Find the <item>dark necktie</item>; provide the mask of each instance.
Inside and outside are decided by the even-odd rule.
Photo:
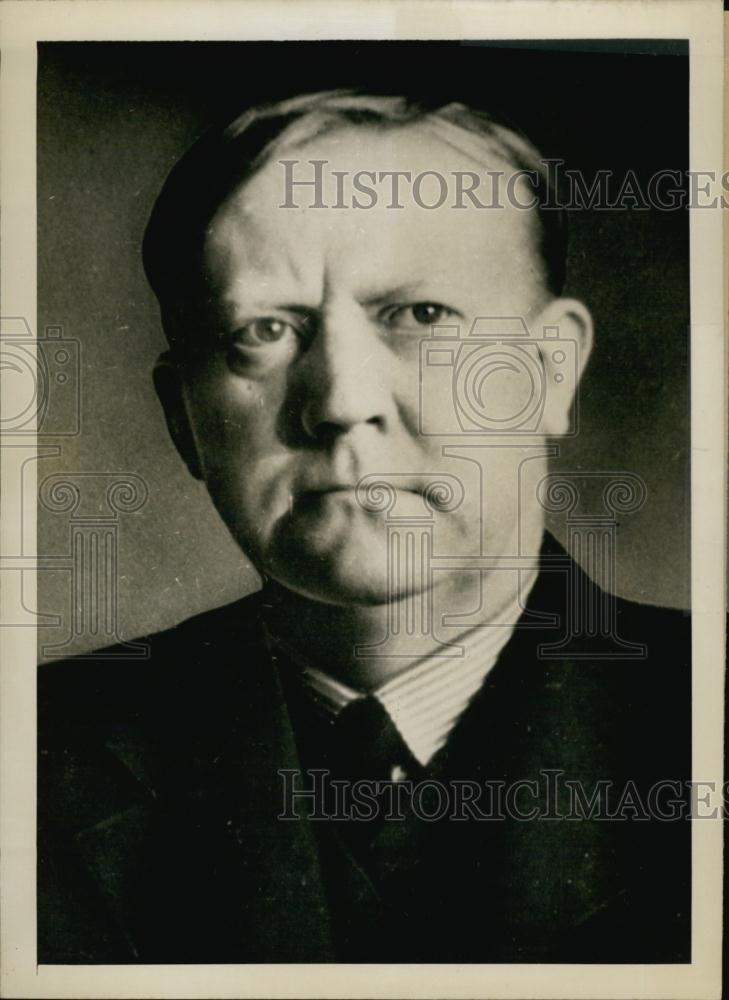
[[[346,782],[339,801],[344,803],[347,818],[335,823],[338,832],[349,848],[359,855],[381,828],[392,803],[392,796],[400,791],[390,786],[406,780],[416,780],[420,767],[400,735],[388,713],[374,696],[366,696],[349,703],[339,714],[330,729],[327,751],[327,764],[333,780]],[[359,782],[366,782],[367,803],[363,812],[375,812],[367,818],[353,801]]]
[[[377,811],[370,819],[351,817],[332,821],[328,828],[339,845],[329,857],[331,875],[330,890],[336,917],[337,937],[344,961],[371,961],[373,955],[384,961],[395,961],[398,954],[397,941],[402,942],[403,922],[407,922],[411,883],[420,885],[414,874],[420,859],[418,838],[410,813],[410,782],[417,783],[425,774],[425,770],[414,757],[399,733],[388,712],[373,695],[348,703],[330,727],[328,746],[328,765],[333,779],[346,781],[348,789],[358,782],[368,783],[368,801],[374,803]],[[399,928],[399,934],[392,934],[393,927]]]
[[[367,696],[353,701],[344,707],[337,717],[332,727],[329,753],[333,775],[352,781],[364,780],[381,781],[401,780],[416,762],[399,733],[387,711],[375,697]]]

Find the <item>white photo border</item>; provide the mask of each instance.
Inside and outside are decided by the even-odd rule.
[[[688,39],[690,47],[690,169],[722,173],[723,14],[721,0],[453,0],[447,4],[416,0],[260,0],[51,0],[8,0],[0,5],[1,238],[2,256],[1,315],[25,317],[36,330],[36,205],[35,146],[37,41],[168,41],[370,39]],[[35,679],[36,629],[4,626],[0,630],[0,746],[2,754],[0,833],[2,840],[0,994],[15,997],[270,997],[615,998],[718,998],[721,994],[722,900],[722,819],[693,822],[692,962],[679,965],[224,965],[36,966],[35,818],[36,814]],[[691,584],[693,615],[693,778],[721,783],[723,779],[724,633],[725,610],[726,372],[722,214],[719,208],[691,210]],[[22,496],[12,441],[1,441],[0,569],[12,568],[14,559],[35,557],[35,463],[24,464],[24,500],[32,509],[21,539],[12,534]],[[23,601],[35,608],[36,582],[31,570],[23,573]],[[0,589],[0,622],[12,621],[12,590]]]

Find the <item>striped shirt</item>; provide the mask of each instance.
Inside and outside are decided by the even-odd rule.
[[[522,580],[519,591],[500,619],[499,626],[476,626],[453,641],[463,649],[461,656],[428,655],[384,683],[371,692],[388,713],[404,741],[421,765],[426,765],[443,746],[453,728],[495,664],[501,651],[507,643],[522,612],[522,602],[530,591],[536,577],[535,571],[527,580]],[[366,696],[363,692],[355,689],[308,662],[279,639],[271,638],[301,670],[301,679],[307,694],[320,710],[333,719],[352,701]]]

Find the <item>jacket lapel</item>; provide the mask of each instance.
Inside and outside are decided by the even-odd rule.
[[[238,667],[229,704],[240,706],[227,716],[229,729],[221,741],[218,723],[205,730],[197,752],[191,789],[203,808],[202,827],[207,826],[211,839],[227,842],[232,871],[217,880],[219,891],[224,891],[223,882],[238,896],[232,909],[240,911],[240,928],[245,940],[245,951],[256,961],[324,961],[332,957],[328,915],[316,842],[310,824],[304,817],[293,820],[280,818],[285,806],[283,772],[301,770],[290,718],[277,673],[262,640],[249,647],[244,682]]]
[[[447,779],[475,780],[494,789],[494,796],[485,800],[484,808],[497,808],[502,818],[474,824],[475,852],[482,860],[482,897],[501,953],[496,960],[536,961],[559,954],[564,939],[621,899],[626,890],[625,870],[620,863],[618,824],[585,819],[571,821],[559,818],[570,811],[565,780],[576,782],[590,794],[599,780],[621,781],[620,763],[614,752],[616,740],[607,734],[602,719],[621,717],[611,702],[616,666],[595,660],[544,659],[539,648],[558,639],[565,624],[566,573],[541,570],[522,621],[548,617],[555,623],[548,627],[518,627],[475,700],[460,721],[437,765]],[[534,810],[539,818],[526,818]]]
[[[155,695],[159,700],[153,715],[158,728],[134,739],[111,738],[106,744],[145,789],[146,805],[137,804],[85,829],[77,837],[79,848],[125,935],[133,957],[154,961],[177,961],[186,950],[190,961],[326,961],[332,957],[328,915],[314,835],[307,820],[283,821],[283,771],[300,769],[292,728],[276,670],[269,657],[261,630],[250,625],[251,611],[233,605],[198,642],[188,633],[177,648],[166,651],[163,680]],[[142,896],[146,900],[142,910],[134,902]]]

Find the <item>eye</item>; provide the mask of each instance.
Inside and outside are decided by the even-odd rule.
[[[456,311],[442,304],[425,301],[391,308],[385,314],[384,318],[387,326],[396,330],[407,330],[428,327],[441,322],[445,319],[459,315]]]
[[[258,349],[298,336],[298,332],[295,326],[287,321],[270,317],[254,319],[233,332],[228,338],[230,346]]]

